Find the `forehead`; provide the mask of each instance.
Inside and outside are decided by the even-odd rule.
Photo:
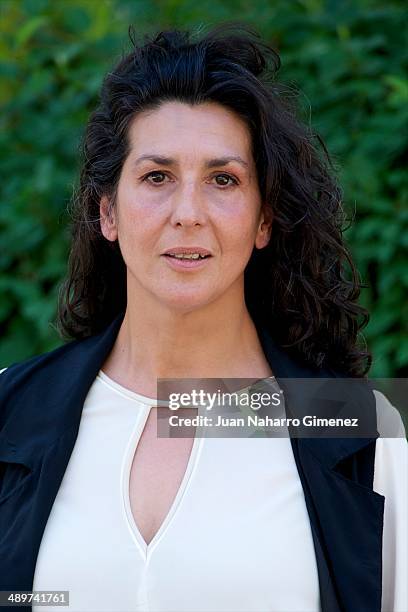
[[[244,120],[231,110],[215,102],[207,102],[197,105],[192,105],[177,101],[169,101],[162,104],[159,108],[140,112],[132,121],[129,127],[129,141],[131,149],[137,154],[143,154],[145,149],[161,151],[165,154],[169,153],[169,146],[174,153],[178,151],[201,156],[209,154],[226,155],[239,155],[251,165],[251,134]]]

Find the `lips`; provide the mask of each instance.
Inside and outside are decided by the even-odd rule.
[[[167,253],[167,254],[162,255],[166,261],[167,265],[172,269],[176,271],[183,272],[192,272],[196,270],[199,270],[208,265],[212,255],[198,256],[197,254],[194,258],[190,257],[178,257]]]
[[[176,246],[166,250],[162,255],[180,255],[184,254],[189,255],[194,254],[198,254],[202,256],[211,256],[211,252],[207,249],[203,247],[199,246]]]
[[[180,260],[191,261],[198,261],[210,257],[210,255],[202,255],[195,253],[194,256],[189,254],[184,253],[185,257],[182,257],[178,254],[174,254],[168,253],[163,256],[167,257]]]

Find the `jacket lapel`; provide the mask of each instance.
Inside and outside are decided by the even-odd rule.
[[[123,311],[98,335],[79,341],[73,341],[52,351],[11,367],[2,374],[6,383],[0,396],[0,462],[14,464],[17,473],[20,465],[20,480],[10,480],[9,490],[0,493],[0,559],[7,559],[0,575],[0,589],[31,590],[37,556],[43,532],[77,437],[83,406],[89,389],[113,346],[124,316]],[[312,531],[318,569],[322,612],[381,612],[382,532],[384,498],[371,489],[376,435],[369,438],[291,438],[292,447],[304,493]],[[257,331],[265,354],[285,395],[289,411],[305,399],[296,397],[296,385],[290,384],[290,378],[332,377],[337,375],[329,371],[317,372],[296,362],[274,343],[271,336],[263,326]],[[358,400],[347,398],[343,404],[360,410],[362,414],[375,411],[374,396],[363,386]],[[12,498],[13,504],[6,501]]]

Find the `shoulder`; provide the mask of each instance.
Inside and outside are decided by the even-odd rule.
[[[100,355],[104,354],[110,350],[116,337],[125,312],[120,312],[110,324],[98,333],[83,338],[69,340],[55,349],[40,354],[6,367],[2,364],[2,370],[0,388],[0,393],[6,387],[16,388],[25,384],[49,382],[46,377],[58,375],[59,379],[64,378],[67,371],[76,371],[90,360],[90,367],[94,370],[94,364],[98,362]]]
[[[9,383],[16,382],[22,383],[27,379],[29,379],[31,374],[38,371],[42,371],[48,368],[58,367],[58,364],[62,364],[70,355],[75,353],[75,348],[80,346],[86,339],[84,340],[71,340],[49,351],[35,355],[17,362],[12,363],[5,367],[4,363],[0,369],[1,378],[0,389]]]
[[[383,591],[382,600],[384,610],[408,610],[408,593],[407,582],[405,578],[408,572],[408,549],[406,545],[408,538],[407,518],[408,512],[408,490],[406,484],[408,480],[408,444],[405,437],[406,433],[400,413],[397,409],[383,393],[374,390],[376,401],[378,429],[380,436],[377,440],[376,445],[373,490],[384,498],[383,543]],[[394,568],[399,568],[397,573]]]
[[[0,368],[0,373],[6,371],[20,371],[28,368],[37,364],[38,363],[42,363],[54,358],[58,358],[62,354],[66,352],[73,344],[79,341],[72,341],[67,343],[53,349],[49,351],[38,354],[24,359],[17,362],[14,362],[7,366]]]
[[[54,349],[6,366],[2,364],[0,376],[0,431],[13,413],[19,414],[20,407],[30,401],[34,396],[43,396],[44,390],[49,389],[50,381],[67,380],[67,372],[70,363],[74,361],[75,353],[73,349],[80,341],[74,340]]]
[[[399,411],[382,392],[376,389],[373,389],[376,403],[377,425],[378,431],[381,438],[405,438],[406,434],[404,424],[401,415]]]
[[[406,490],[406,484],[408,477],[408,446],[404,424],[399,412],[384,394],[374,389],[376,399],[377,421],[379,436],[376,442],[374,480],[374,489],[388,498],[388,503],[396,503],[389,500],[400,499],[402,491]]]

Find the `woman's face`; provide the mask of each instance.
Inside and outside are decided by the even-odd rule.
[[[147,295],[174,310],[185,311],[199,308],[228,294],[242,298],[244,287],[244,271],[254,247],[261,248],[267,245],[270,235],[271,220],[267,221],[262,210],[255,164],[252,156],[250,134],[246,124],[231,111],[216,103],[204,103],[196,107],[174,101],[163,103],[159,109],[143,112],[135,117],[129,128],[130,152],[123,166],[118,186],[116,205],[108,216],[109,203],[106,197],[101,198],[101,226],[104,236],[109,240],[118,240],[123,258],[127,267],[128,303],[132,296],[137,300]],[[163,254],[177,247],[199,247],[212,254],[208,258],[196,261],[183,261]]]

